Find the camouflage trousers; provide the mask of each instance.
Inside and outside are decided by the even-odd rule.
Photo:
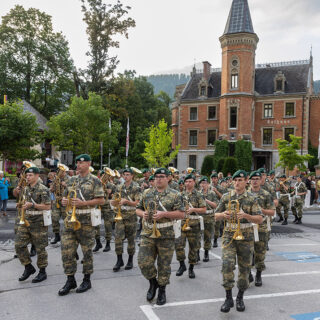
[[[133,215],[127,218],[116,222],[115,227],[115,251],[117,255],[119,255],[123,254],[123,242],[126,238],[128,241],[127,251],[129,255],[134,255],[135,253],[135,239],[137,227],[137,218],[136,214]]]
[[[60,208],[57,208],[56,203],[55,201],[52,206],[52,229],[53,233],[60,233],[60,220],[61,218],[64,220],[66,216],[65,211],[65,207],[62,207],[60,203]]]
[[[204,228],[203,235],[204,247],[203,245],[204,250],[210,250],[212,246],[212,236],[214,232],[215,223],[213,217],[204,217]]]
[[[93,274],[93,258],[92,249],[94,245],[94,229],[91,225],[87,224],[81,224],[81,228],[75,231],[70,228],[64,228],[62,235],[61,246],[61,250],[64,273],[67,275],[74,275],[77,270],[77,265],[76,254],[79,243],[83,253],[83,274]]]
[[[190,264],[196,264],[197,262],[197,252],[200,248],[200,242],[201,236],[200,229],[200,225],[199,223],[196,225],[192,226],[190,231],[181,231],[181,237],[177,239],[176,239],[175,243],[176,257],[178,261],[183,261],[186,259],[185,250],[186,243],[186,239],[188,239],[189,249],[188,257],[189,263]]]
[[[223,287],[227,290],[231,290],[234,286],[234,272],[237,260],[239,269],[238,276],[237,287],[242,290],[247,290],[249,283],[249,273],[251,268],[252,258],[254,248],[253,231],[242,231],[244,236],[244,240],[232,240],[233,233],[225,232],[222,245],[222,265],[223,283]]]
[[[220,234],[220,229],[221,223],[224,223],[221,221],[215,221],[214,228],[214,238],[219,238]]]
[[[278,205],[276,208],[276,212],[279,217],[281,217],[281,209],[283,206],[284,214],[284,218],[287,219],[288,217],[290,202],[289,197],[280,197]]]
[[[18,225],[15,241],[15,250],[20,261],[22,265],[29,265],[32,261],[27,246],[31,243],[35,245],[36,250],[37,254],[37,266],[40,268],[46,268],[48,264],[48,256],[46,250],[47,245],[48,247],[48,227],[43,225],[43,222],[39,222],[35,223],[30,223],[30,227],[26,227],[23,225]]]
[[[269,238],[269,233],[268,231],[264,231],[260,232],[259,230],[259,240],[258,242],[254,242],[254,263],[256,270],[261,271],[265,270],[265,258],[267,250],[267,246]]]
[[[102,218],[104,221],[105,237],[106,241],[110,241],[112,236],[112,224],[114,217],[113,211],[112,210],[104,209],[102,207],[102,213],[101,211]],[[100,225],[93,228],[95,228],[95,239],[100,239],[101,234],[100,229]]]
[[[304,200],[300,199],[295,199],[294,206],[291,207],[291,208],[293,215],[299,218],[302,218],[303,214],[303,210]]]
[[[157,278],[159,285],[162,286],[168,285],[171,273],[171,264],[174,251],[175,244],[175,240],[168,238],[169,239],[159,238],[155,239],[148,237],[142,236],[138,256],[138,264],[142,274],[147,280]],[[155,262],[157,259],[157,267],[156,269]]]

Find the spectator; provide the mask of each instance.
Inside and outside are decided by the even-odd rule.
[[[320,207],[320,176],[318,176],[316,182],[316,188],[318,195],[317,202]]]
[[[4,174],[3,171],[0,171],[0,213],[2,210],[4,216],[8,215],[6,214],[8,198],[8,188],[10,185],[10,179],[8,178],[4,178]]]
[[[316,188],[315,177],[312,175],[309,176],[310,180],[311,188],[311,194],[310,203],[311,207],[313,205],[315,200]]]

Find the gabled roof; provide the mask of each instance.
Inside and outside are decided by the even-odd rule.
[[[247,0],[233,0],[233,1],[228,18],[224,33],[225,34],[244,33],[242,32],[249,33],[254,33],[250,12]]]
[[[39,125],[39,128],[42,130],[44,130],[48,128],[46,124],[48,120],[40,113],[26,101],[24,100],[22,100],[22,105],[25,112],[28,112],[32,114],[36,117],[36,120]]]

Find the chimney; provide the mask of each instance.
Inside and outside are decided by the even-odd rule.
[[[211,70],[209,69],[211,69],[211,65],[208,61],[204,61],[203,64],[203,78],[207,81],[209,81]]]

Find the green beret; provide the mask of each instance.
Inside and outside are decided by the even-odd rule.
[[[165,174],[167,176],[171,173],[165,168],[157,168],[154,174],[155,177],[157,174]]]
[[[184,181],[191,179],[193,179],[195,182],[195,176],[193,174],[189,174],[185,176]]]
[[[86,154],[82,154],[80,155],[75,158],[75,162],[80,161],[91,161],[91,159],[90,155]]]
[[[104,174],[104,170],[99,170],[100,175],[103,175]]]
[[[215,172],[211,174],[210,178],[217,177],[218,177],[218,174]]]
[[[239,170],[235,172],[232,177],[233,181],[235,178],[241,177],[239,178],[246,178],[247,176],[247,172],[243,170]]]
[[[29,173],[40,174],[40,169],[37,167],[31,167],[27,169],[26,168],[25,173]]]
[[[145,173],[150,172],[150,169],[146,168],[142,169],[142,171],[143,175]]]
[[[250,178],[251,179],[253,177],[260,177],[263,175],[258,171],[253,171],[250,175],[249,179]]]
[[[230,176],[228,176],[224,179],[227,181],[233,178]]]
[[[256,171],[260,172],[261,174],[265,174],[266,173],[266,169],[265,168],[261,168]]]
[[[125,168],[124,170],[123,168],[123,173],[127,173],[126,172],[133,174],[133,170],[130,168]]]
[[[284,174],[279,177],[280,178],[286,178],[286,175]]]
[[[204,181],[209,182],[208,178],[205,176],[204,176],[200,179],[199,183],[200,183]]]
[[[155,180],[154,175],[151,175],[148,180],[149,181]]]
[[[269,173],[269,175],[271,175],[275,174],[275,170],[271,170]]]
[[[182,179],[181,178],[178,182],[179,186],[181,184],[184,184],[184,180]]]

